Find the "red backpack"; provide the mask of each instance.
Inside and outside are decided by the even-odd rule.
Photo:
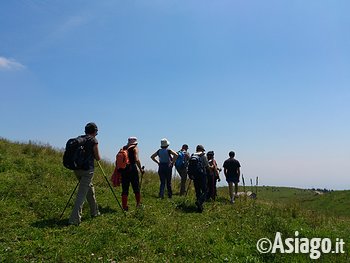
[[[130,164],[129,155],[128,151],[135,148],[135,145],[132,145],[127,148],[126,146],[120,149],[116,156],[116,166],[118,170],[122,170],[126,168]]]
[[[123,169],[125,169],[130,163],[128,155],[128,147],[127,149],[121,148],[117,154],[116,157],[116,166],[118,170]]]

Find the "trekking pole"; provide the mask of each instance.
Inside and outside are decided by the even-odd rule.
[[[141,188],[143,179],[143,174],[145,174],[141,172],[141,178],[139,187],[139,191],[141,192]],[[141,169],[141,171],[144,171],[144,168],[146,167],[142,166]]]
[[[104,176],[104,177],[108,184],[117,202],[119,206],[123,212],[126,217],[126,213],[122,207],[112,187],[110,184],[109,180],[108,180],[102,167],[99,161],[97,161],[98,164]]]
[[[243,185],[244,193],[246,193],[245,182],[244,176],[242,172],[242,177]]]
[[[73,191],[64,209],[59,218],[60,221],[69,203],[72,198],[72,197],[76,190],[80,182],[79,180]]]
[[[191,181],[193,180],[189,179],[189,182],[185,195],[186,198],[191,184]]]
[[[176,169],[175,165],[173,165],[174,171],[174,175],[173,175],[174,177],[173,180],[175,184],[176,174]]]

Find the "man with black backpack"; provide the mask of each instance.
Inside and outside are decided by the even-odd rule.
[[[69,225],[79,225],[81,221],[81,217],[83,205],[86,199],[89,203],[91,216],[94,217],[98,216],[100,214],[96,200],[94,187],[92,181],[94,174],[94,160],[100,161],[100,157],[98,147],[98,142],[96,138],[98,131],[96,124],[91,122],[85,126],[85,135],[80,136],[76,139],[81,143],[80,147],[82,154],[83,158],[80,158],[81,164],[73,169],[76,176],[79,181],[79,185],[78,192],[76,198],[74,207],[69,219]]]
[[[206,179],[207,181],[206,174],[208,173],[209,165],[208,160],[205,154],[205,150],[203,146],[199,144],[196,148],[196,153],[192,154],[189,160],[188,171],[189,178],[193,180],[196,194],[196,205],[199,213],[203,211],[203,204],[206,200],[206,193],[207,195],[206,186]]]
[[[177,170],[179,174],[181,179],[180,188],[180,196],[185,195],[186,191],[187,172],[188,162],[190,158],[190,156],[188,152],[188,145],[186,144],[184,144],[181,149],[177,152],[178,156],[175,163],[176,170]]]

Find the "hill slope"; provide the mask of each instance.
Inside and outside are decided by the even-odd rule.
[[[333,191],[325,193],[320,194],[315,191],[306,189],[291,188],[283,187],[258,187],[258,191],[259,199],[264,201],[271,202],[276,202],[281,204],[291,206],[289,205],[300,207],[298,208],[309,210],[315,213],[320,213],[324,215],[342,217],[350,217],[350,191]]]
[[[78,227],[66,226],[68,216],[72,208],[71,202],[62,220],[58,219],[76,183],[72,172],[62,167],[61,163],[62,153],[44,145],[13,143],[0,138],[0,212],[0,262],[172,262],[310,262],[309,254],[260,254],[256,248],[257,241],[264,237],[273,239],[277,231],[288,237],[294,237],[295,231],[299,231],[301,236],[310,238],[315,237],[343,238],[347,245],[350,241],[349,219],[315,215],[293,206],[280,204],[276,205],[272,202],[239,199],[234,206],[226,201],[226,189],[220,189],[218,201],[206,203],[204,212],[200,214],[195,212],[193,188],[187,198],[176,196],[171,200],[160,200],[156,198],[158,191],[158,179],[156,174],[149,172],[145,174],[142,187],[144,209],[136,209],[133,195],[130,195],[130,211],[124,216],[120,210],[100,170],[96,169],[94,181],[97,199],[101,208],[102,216],[94,219],[90,219],[88,206],[84,207],[82,224]],[[323,262],[347,262],[349,254],[330,254],[322,256]],[[114,166],[102,162],[106,174],[111,174]],[[116,194],[120,197],[120,189],[116,188]]]

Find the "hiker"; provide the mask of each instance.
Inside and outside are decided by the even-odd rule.
[[[206,198],[207,191],[206,190],[206,175],[209,171],[209,165],[208,160],[205,154],[205,150],[203,146],[201,145],[197,145],[196,149],[196,153],[192,154],[189,161],[188,170],[188,174],[190,179],[193,180],[196,194],[196,204],[198,212],[202,212],[203,210],[203,203],[205,202]]]
[[[94,158],[98,161],[101,159],[99,153],[98,146],[98,142],[96,138],[98,131],[97,125],[92,122],[85,125],[85,135],[81,135],[87,140],[84,145],[85,153],[85,160],[84,169],[79,169],[74,171],[76,177],[79,181],[79,186],[73,210],[72,211],[68,223],[70,225],[79,225],[81,221],[82,210],[85,199],[88,201],[90,208],[90,213],[92,217],[96,217],[100,214],[96,200],[94,187],[92,181],[94,174]]]
[[[141,199],[139,179],[139,170],[144,175],[144,171],[141,165],[139,158],[139,151],[137,146],[138,142],[137,137],[128,137],[128,143],[122,148],[127,151],[128,159],[128,163],[125,168],[121,170],[122,197],[122,207],[124,211],[128,211],[128,201],[129,187],[131,183],[135,197],[136,201],[136,206],[139,207],[141,203]]]
[[[178,155],[175,151],[167,148],[170,144],[170,142],[165,138],[161,140],[161,149],[157,150],[151,157],[152,160],[158,164],[158,172],[160,180],[160,183],[159,198],[164,199],[165,184],[167,187],[168,198],[172,198],[172,187],[171,182],[172,172],[172,168],[177,159]]]
[[[180,196],[185,195],[186,191],[187,171],[188,161],[190,157],[189,153],[188,152],[188,145],[186,144],[184,144],[181,149],[177,152],[178,156],[175,163],[175,167],[180,176],[181,180],[180,185]]]
[[[207,175],[207,200],[213,199],[211,200],[215,201],[216,195],[217,194],[216,187],[216,183],[218,179],[220,182],[219,172],[219,168],[218,168],[216,160],[214,158],[214,151],[208,151],[207,156],[208,161],[209,165],[209,171]]]
[[[235,152],[231,151],[229,153],[229,159],[225,160],[224,165],[223,163],[224,172],[226,179],[227,182],[229,186],[229,190],[230,200],[231,203],[234,203],[235,199],[236,196],[237,198],[238,190],[238,185],[240,177],[240,168],[241,166],[238,160],[235,159]],[[234,183],[234,187],[235,195],[233,195],[233,185]]]

